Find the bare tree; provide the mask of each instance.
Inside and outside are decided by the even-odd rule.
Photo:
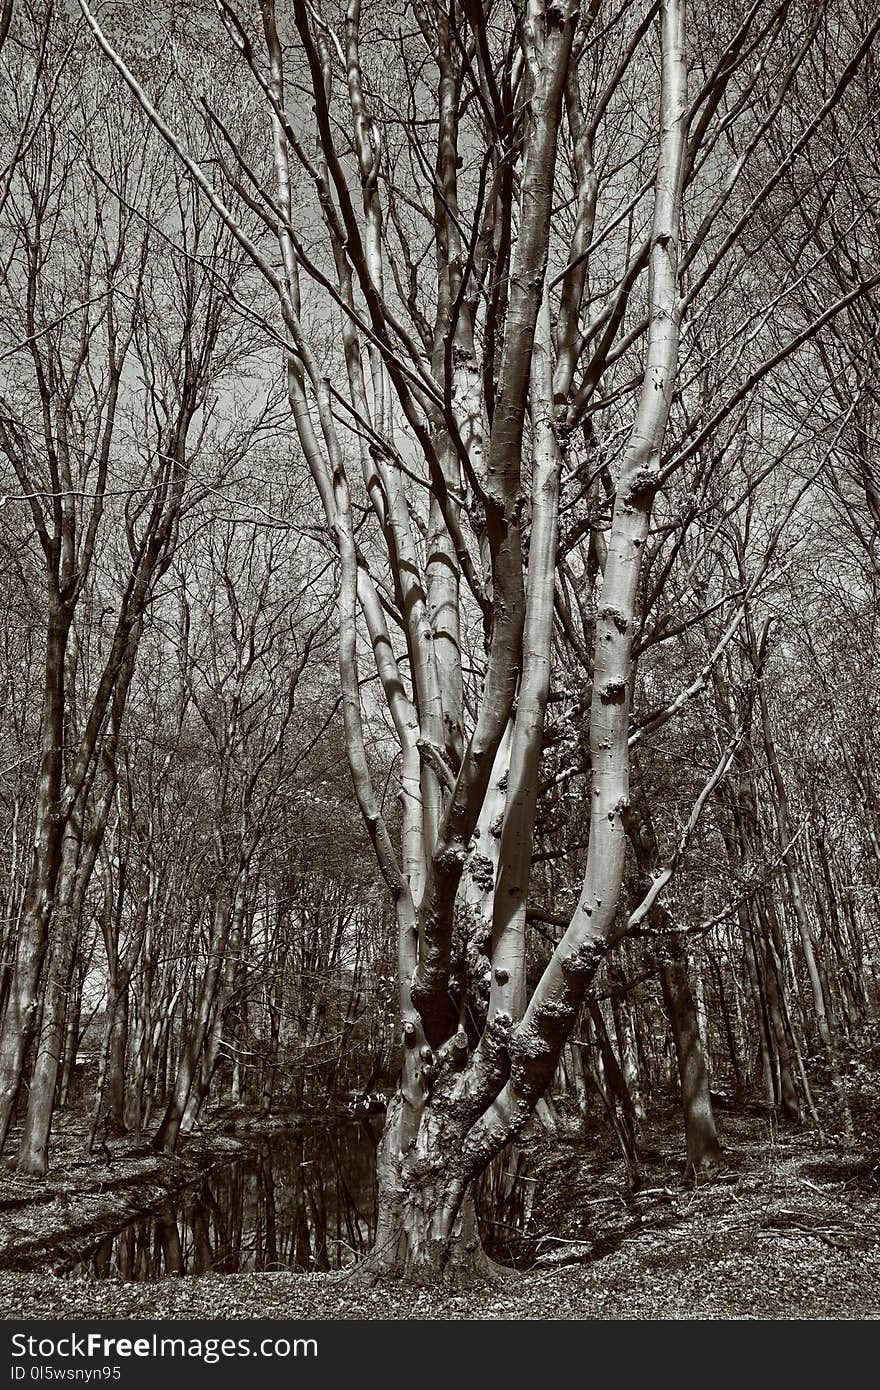
[[[726,747],[693,801],[678,848],[631,913],[622,910],[630,778],[632,726],[638,636],[678,566],[698,575],[701,555],[689,555],[694,519],[710,497],[756,397],[768,402],[774,465],[782,452],[783,420],[768,391],[830,325],[878,284],[875,270],[832,289],[810,263],[768,284],[756,272],[763,237],[784,238],[798,215],[784,191],[793,170],[810,189],[820,181],[809,155],[833,113],[841,113],[878,31],[841,3],[802,19],[789,5],[758,4],[728,17],[676,0],[581,13],[571,4],[414,6],[411,30],[390,5],[350,3],[332,18],[297,0],[282,14],[267,0],[255,16],[217,6],[239,61],[239,102],[221,110],[194,70],[190,89],[212,147],[210,161],[125,61],[126,34],[108,38],[82,0],[80,6],[99,45],[207,203],[277,296],[289,402],[301,452],[314,480],[338,563],[339,676],[347,750],[356,798],[396,911],[402,1075],[379,1152],[379,1230],[365,1272],[422,1275],[485,1272],[471,1201],[474,1179],[528,1121],[553,1076],[579,1008],[611,945],[640,924],[678,870],[704,807],[734,761]],[[579,822],[589,833],[581,879],[558,945],[530,982],[526,930],[539,783],[558,631],[581,655],[580,712],[590,765]],[[369,649],[399,747],[400,836],[397,846],[373,782],[369,732],[375,713],[364,700],[359,670]],[[835,59],[819,92],[798,77],[832,35]],[[250,142],[255,100],[271,133],[272,178]],[[792,283],[811,286],[809,314],[790,312]],[[687,690],[668,701],[657,728],[686,704]],[[746,506],[758,483],[751,479],[733,510]]]

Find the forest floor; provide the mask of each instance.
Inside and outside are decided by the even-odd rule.
[[[462,1290],[360,1285],[348,1274],[259,1273],[172,1278],[146,1283],[64,1277],[56,1273],[101,1232],[153,1207],[167,1195],[247,1150],[247,1139],[208,1133],[184,1142],[179,1159],[167,1159],[123,1141],[112,1144],[113,1163],[83,1159],[75,1129],[60,1137],[61,1160],[48,1181],[27,1180],[0,1164],[0,1316],[8,1318],[74,1318],[471,1319],[653,1319],[880,1318],[880,1117],[872,1087],[855,1100],[856,1145],[849,1148],[808,1128],[783,1128],[758,1107],[718,1110],[725,1165],[709,1179],[689,1183],[682,1173],[680,1121],[671,1111],[646,1126],[642,1183],[637,1191],[628,1191],[620,1155],[603,1137],[537,1141],[528,1153],[535,1189],[526,1238],[516,1237],[508,1251],[525,1267],[490,1285]]]

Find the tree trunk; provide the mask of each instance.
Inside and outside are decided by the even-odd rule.
[[[83,839],[80,814],[71,811],[65,826],[61,865],[57,880],[52,935],[40,1023],[39,1037],[30,1085],[27,1111],[18,1160],[18,1170],[35,1175],[43,1175],[49,1167],[49,1139],[65,1038],[65,1024],[84,899],[91,879],[106,820],[113,788],[112,783],[95,812],[96,820],[89,834]]]
[[[175,1151],[186,1109],[201,1061],[212,1018],[222,970],[231,915],[231,906],[227,892],[220,888],[218,901],[215,908],[208,963],[201,982],[187,1036],[182,1048],[174,1087],[162,1121],[152,1141],[152,1148],[171,1154]]]
[[[722,1158],[709,1091],[709,1080],[700,1038],[696,1009],[689,983],[684,958],[673,958],[662,966],[660,973],[663,995],[672,1031],[678,1063],[687,1147],[687,1172],[696,1175],[710,1172],[720,1164]]]
[[[640,1169],[640,1158],[638,1148],[638,1123],[633,1099],[611,1042],[599,1002],[589,998],[587,1005],[598,1045],[606,1086],[599,1088],[620,1143],[626,1166],[630,1185],[634,1185],[638,1178]]]
[[[740,904],[738,915],[743,938],[746,972],[751,991],[757,1031],[758,1061],[766,1103],[772,1107],[777,1102],[772,1059],[773,1030],[766,1002],[766,993],[761,971],[758,967],[757,946],[744,904]]]
[[[287,959],[287,947],[281,944],[276,958],[274,979],[268,984],[266,992],[266,1007],[269,1019],[269,1037],[265,1045],[258,1115],[264,1119],[271,1113],[279,1064],[281,1029],[281,1019],[284,1001],[284,990]]]
[[[641,1091],[636,1041],[631,1008],[628,999],[612,993],[611,1003],[619,1049],[621,1068],[628,1092],[631,1097],[634,1117],[638,1127],[646,1118],[646,1111]]]
[[[85,971],[77,963],[71,980],[65,1022],[65,1029],[58,1089],[58,1105],[64,1107],[70,1102],[75,1070],[79,1042],[82,1011],[82,990]]]
[[[371,1252],[358,1267],[357,1276],[368,1281],[391,1277],[418,1283],[433,1283],[440,1279],[466,1284],[496,1278],[499,1270],[484,1252],[478,1230],[472,1185],[463,1169],[461,1132],[447,1124],[428,1101],[412,1134],[413,1117],[405,1113],[411,1105],[399,1092],[389,1109],[388,1120],[377,1151],[378,1215],[376,1235]]]
[[[51,951],[42,1008],[37,1050],[28,1095],[28,1103],[17,1166],[19,1171],[33,1175],[45,1175],[49,1165],[49,1141],[59,1069],[64,1041],[68,988],[78,932],[78,924],[69,913],[56,911],[54,922],[55,936]]]
[[[0,1153],[4,1148],[13,1116],[27,1051],[36,1026],[39,1009],[38,987],[49,937],[49,929],[61,859],[62,824],[59,805],[63,767],[65,655],[73,612],[62,604],[50,587],[41,729],[41,763],[34,818],[33,848],[25,900],[18,928],[16,947],[0,1034]]]
[[[764,680],[758,680],[759,707],[767,762],[775,792],[773,810],[785,876],[801,942],[812,993],[817,1027],[828,1066],[831,1083],[842,1124],[844,1141],[851,1144],[854,1139],[852,1115],[841,1073],[836,1043],[828,1017],[826,1000],[816,959],[813,934],[804,901],[800,875],[792,844],[793,836],[791,817],[786,787],[779,761],[771,723]],[[749,625],[749,637],[756,652],[755,638]]]
[[[800,1105],[797,1090],[791,1068],[790,1053],[785,1023],[787,1010],[785,1005],[782,966],[771,929],[768,933],[765,954],[764,977],[768,1012],[775,1048],[777,1067],[778,1101],[784,1118],[796,1123],[800,1121]]]
[[[733,1075],[733,1086],[735,1095],[741,1096],[743,1090],[742,1077],[736,1033],[727,1000],[724,984],[723,967],[708,947],[706,953],[710,969],[715,979],[718,1007],[725,1036]]]
[[[129,1015],[129,997],[128,978],[118,983],[108,1029],[106,1069],[103,1090],[99,1107],[107,1121],[110,1134],[117,1136],[125,1133],[127,1128],[125,1118],[126,1061]]]

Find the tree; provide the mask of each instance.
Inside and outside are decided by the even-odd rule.
[[[837,294],[817,275],[807,320],[789,312],[789,284],[761,283],[762,237],[783,238],[797,213],[782,193],[792,168],[816,182],[808,151],[831,114],[840,112],[877,33],[845,5],[810,9],[760,3],[725,15],[669,0],[648,7],[552,4],[414,6],[411,29],[392,5],[351,2],[333,19],[296,0],[279,16],[271,0],[240,16],[225,1],[217,7],[239,59],[241,110],[263,102],[275,178],[236,129],[240,109],[220,110],[192,73],[191,93],[213,145],[210,163],[124,59],[125,33],[108,38],[82,0],[80,6],[100,47],[224,227],[256,266],[278,299],[291,416],[337,555],[340,691],[354,792],[397,914],[402,1076],[379,1151],[380,1224],[365,1273],[415,1275],[485,1272],[471,1204],[474,1179],[523,1128],[552,1078],[577,1012],[613,941],[638,924],[678,868],[701,810],[733,761],[726,749],[693,803],[681,849],[631,914],[622,913],[637,633],[687,554],[694,523],[755,399],[772,414],[767,435],[782,440],[768,385],[878,280],[872,272]],[[584,648],[581,709],[590,765],[579,820],[590,829],[582,878],[561,941],[530,982],[526,927],[546,715],[559,627]],[[360,670],[367,644],[399,746],[400,839],[396,847],[373,782]],[[572,557],[588,618],[583,640],[565,614],[566,559]],[[818,91],[797,81],[807,59],[830,40],[837,57]],[[260,237],[245,228],[244,212],[262,220]],[[482,982],[467,966],[485,956]],[[754,478],[733,508],[747,506]]]
[[[32,848],[0,1036],[0,1140],[6,1141],[31,1041],[37,1039],[19,1165],[25,1172],[44,1172],[64,1033],[65,1005],[83,905],[118,787],[117,750],[139,644],[150,605],[174,555],[189,476],[202,451],[219,446],[209,415],[224,372],[241,367],[249,343],[230,340],[228,303],[218,292],[218,276],[231,291],[243,267],[221,229],[205,225],[197,196],[172,164],[155,159],[154,140],[131,102],[116,89],[80,87],[68,33],[47,22],[32,84],[31,126],[8,172],[4,210],[3,336],[8,367],[0,421],[0,446],[14,482],[6,491],[26,510],[40,557],[45,656],[39,730],[40,760],[33,816]],[[162,222],[185,226],[183,254],[162,254]],[[111,540],[113,526],[125,537],[117,550]]]

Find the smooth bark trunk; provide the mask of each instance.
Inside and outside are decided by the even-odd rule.
[[[687,1148],[687,1172],[698,1176],[712,1171],[722,1162],[722,1152],[717,1133],[709,1088],[709,1079],[702,1047],[696,1009],[684,959],[672,959],[660,969],[664,1000],[671,1027],[678,1064]]]

